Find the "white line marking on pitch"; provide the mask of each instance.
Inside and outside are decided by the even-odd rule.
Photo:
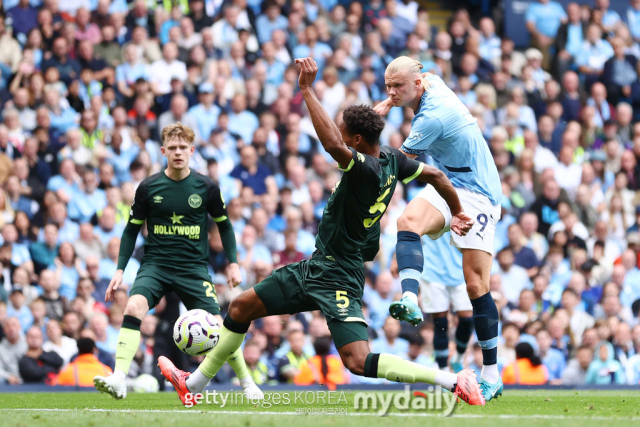
[[[83,408],[79,409],[61,408],[0,408],[0,412],[102,412],[125,413],[147,413],[206,414],[217,415],[221,414],[236,415],[268,415],[275,416],[279,415],[296,416],[307,415],[304,412],[300,413],[289,411],[285,412],[251,411],[213,410],[209,411],[195,410],[161,410],[139,409],[127,409]],[[591,416],[540,415],[491,414],[455,414],[450,418],[468,418],[533,419],[576,420],[604,420],[602,421],[615,420],[640,421],[640,417],[627,417],[623,416],[617,417]],[[427,417],[446,418],[444,416],[428,413],[389,413],[384,416],[403,417]],[[380,417],[380,415],[373,413],[353,413],[335,414],[323,414],[328,416],[332,415],[364,417]],[[308,415],[322,415],[320,408],[317,412]]]

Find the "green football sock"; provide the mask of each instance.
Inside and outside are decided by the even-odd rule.
[[[227,359],[227,362],[235,372],[238,379],[242,380],[250,375],[246,365],[244,358],[243,353],[239,346],[234,353]]]
[[[390,381],[410,383],[414,383],[418,382],[439,385],[448,390],[453,390],[457,381],[457,375],[452,373],[426,367],[403,359],[395,355],[370,353],[366,358],[364,370],[364,376],[375,378],[385,378]]]
[[[424,383],[435,384],[436,369],[430,368],[405,360],[397,356],[389,354],[380,354],[377,373],[377,378],[385,378],[389,381],[411,383],[420,382]]]
[[[140,345],[140,328],[141,320],[125,314],[122,326],[119,332],[115,361],[115,370],[124,372],[124,374],[128,374],[131,363]]]
[[[242,334],[233,332],[223,325],[220,332],[219,344],[209,353],[200,365],[198,369],[208,378],[213,378],[227,360],[231,357],[236,356],[243,341],[246,334]],[[234,363],[238,365],[237,361],[239,358],[246,372],[246,366],[244,360],[240,352],[240,356]],[[236,371],[240,379],[240,372]],[[235,370],[233,363],[232,366]]]

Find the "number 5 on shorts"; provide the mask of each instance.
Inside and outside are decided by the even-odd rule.
[[[348,307],[350,303],[348,297],[345,295],[347,295],[347,291],[342,291],[338,290],[337,292],[336,290],[336,300],[343,302],[337,304],[337,307],[342,308],[346,308]]]

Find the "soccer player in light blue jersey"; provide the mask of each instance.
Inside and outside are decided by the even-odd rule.
[[[445,173],[455,187],[465,212],[476,221],[467,236],[450,235],[450,243],[462,252],[464,278],[473,309],[474,324],[483,355],[483,364],[481,385],[486,402],[502,392],[503,388],[497,365],[498,311],[489,291],[489,281],[492,262],[495,228],[501,214],[500,203],[502,195],[500,179],[493,159],[479,127],[469,111],[439,77],[428,73],[421,74],[422,63],[404,55],[392,61],[385,70],[385,83],[389,97],[374,108],[383,117],[394,107],[409,107],[415,112],[410,133],[401,149],[408,157],[413,158],[422,153],[431,156],[438,168]],[[453,216],[432,186],[427,186],[411,202],[398,220],[398,239],[396,253],[404,297],[390,306],[390,315],[417,325],[422,319],[422,313],[418,305],[417,293],[424,262],[420,237],[425,234],[434,240],[440,238],[449,228]]]
[[[458,324],[455,335],[456,353],[451,356],[451,369],[456,373],[463,369],[463,359],[473,328],[472,305],[467,292],[462,267],[462,254],[455,248],[449,244],[450,238],[449,230],[441,238],[432,242],[423,237],[422,249],[424,256],[424,267],[420,282],[422,305],[422,311],[432,314],[434,322],[434,334],[433,343],[436,362],[441,370],[447,370],[449,361],[448,311],[450,310],[458,315]]]

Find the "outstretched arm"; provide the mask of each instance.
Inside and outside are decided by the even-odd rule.
[[[451,210],[452,218],[450,228],[457,234],[462,235],[466,235],[473,225],[474,221],[463,211],[461,204],[456,191],[450,181],[444,173],[435,167],[424,164],[422,164],[422,169],[416,179],[420,181],[433,185],[436,190],[444,199]]]
[[[310,114],[311,119],[320,141],[325,149],[339,165],[344,167],[348,166],[352,159],[353,155],[351,151],[342,139],[342,136],[337,126],[324,109],[314,93],[312,86],[316,76],[318,69],[316,62],[311,58],[303,58],[301,59],[295,59],[295,63],[300,65],[301,69],[299,79],[299,85]]]

